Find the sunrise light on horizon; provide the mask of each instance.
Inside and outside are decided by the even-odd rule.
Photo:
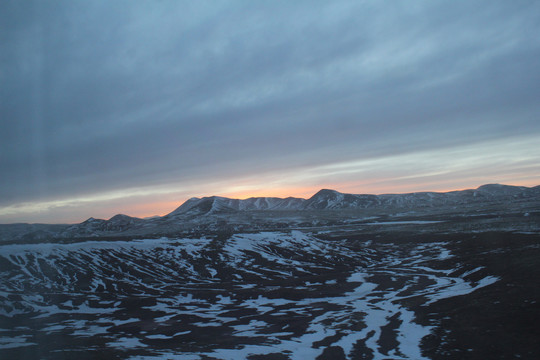
[[[375,159],[344,162],[308,167],[281,172],[270,172],[262,174],[216,181],[195,182],[182,185],[172,184],[141,188],[124,189],[78,197],[24,204],[0,210],[0,216],[8,222],[16,222],[25,215],[26,222],[63,223],[75,223],[83,221],[90,217],[107,219],[119,213],[142,218],[167,215],[191,197],[219,196],[242,199],[254,197],[297,197],[307,199],[323,188],[332,189],[343,193],[364,194],[404,193],[425,191],[442,192],[470,189],[489,183],[499,183],[510,185],[531,187],[540,185],[540,166],[535,160],[540,157],[540,148],[535,147],[536,137],[524,137],[503,142],[493,141],[462,147],[403,155],[394,155]],[[506,167],[506,172],[501,175],[500,166]]]

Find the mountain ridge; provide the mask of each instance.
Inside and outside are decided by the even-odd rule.
[[[468,211],[472,208],[479,209],[493,207],[505,212],[511,205],[517,212],[521,208],[537,211],[540,207],[540,186],[529,187],[498,184],[486,184],[474,189],[458,190],[446,192],[418,192],[395,194],[349,194],[330,189],[321,189],[308,199],[289,197],[285,198],[273,197],[253,197],[245,199],[236,199],[219,196],[195,197],[188,199],[173,211],[163,216],[144,219],[121,214],[116,215],[107,220],[92,217],[80,223],[71,225],[51,224],[12,224],[0,225],[0,240],[40,240],[48,237],[59,238],[109,236],[141,236],[145,234],[168,234],[209,229],[217,230],[229,226],[239,226],[243,228],[272,227],[272,226],[289,227],[296,221],[298,226],[305,226],[309,223],[322,223],[325,217],[343,218],[343,214],[338,211],[375,212],[379,215],[412,212],[423,212],[429,214],[443,211],[457,213]],[[294,217],[303,219],[298,221]]]
[[[188,214],[197,215],[213,214],[223,211],[277,210],[322,210],[364,208],[372,206],[399,205],[407,206],[432,205],[440,205],[444,202],[457,203],[469,200],[486,200],[507,199],[540,195],[540,186],[530,187],[496,184],[484,184],[475,189],[457,190],[445,192],[416,192],[395,194],[391,193],[378,195],[370,194],[356,194],[344,193],[331,189],[321,189],[308,199],[289,197],[285,198],[271,197],[253,197],[245,199],[237,199],[218,196],[213,196],[189,199],[172,212],[163,216],[167,218]]]

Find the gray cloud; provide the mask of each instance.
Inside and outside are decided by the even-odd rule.
[[[339,1],[333,2],[144,2],[140,1],[32,2],[3,1],[0,5],[1,24],[0,59],[0,206],[134,187],[175,183],[208,178],[234,179],[254,172],[288,171],[294,168],[454,146],[540,133],[539,113],[540,71],[536,63],[540,55],[540,5],[534,1],[474,1],[454,3],[431,1],[408,3]]]

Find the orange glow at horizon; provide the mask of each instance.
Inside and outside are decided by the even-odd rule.
[[[267,189],[246,190],[240,191],[227,192],[220,196],[236,198],[241,199],[246,199],[254,197],[276,197],[281,198],[294,197],[298,197],[305,198],[310,197],[320,189],[311,185],[310,187],[290,187]]]
[[[180,206],[191,197],[199,197],[219,196],[237,199],[246,199],[254,197],[274,197],[281,198],[294,197],[307,199],[323,188],[335,190],[342,193],[359,194],[377,194],[400,193],[423,192],[445,192],[458,191],[477,188],[479,186],[484,184],[481,181],[477,184],[470,186],[459,184],[453,187],[435,181],[431,183],[429,182],[409,184],[402,184],[398,185],[387,179],[382,179],[378,181],[371,179],[369,181],[361,182],[347,182],[332,184],[328,184],[324,186],[315,185],[302,187],[288,187],[264,189],[260,188],[248,190],[230,191],[221,193],[190,196],[173,200],[133,204],[127,208],[119,209],[118,213],[124,213],[128,215],[142,218],[154,216],[163,216],[173,211]],[[523,181],[518,184],[514,183],[503,183],[507,185],[524,186],[528,187],[537,186],[538,182],[535,178],[528,181]]]
[[[183,200],[177,201],[165,201],[145,203],[139,203],[131,205],[127,208],[123,208],[115,207],[111,214],[108,218],[120,213],[130,216],[142,218],[150,217],[155,216],[163,216],[173,211],[186,201],[187,199]]]
[[[40,207],[36,205],[36,210],[29,208],[28,213],[33,214],[33,218],[27,216],[24,222],[43,223],[59,223],[72,224],[79,223],[91,217],[103,219],[109,219],[118,213],[141,218],[166,215],[173,211],[190,198],[195,197],[219,196],[240,199],[246,199],[252,197],[274,197],[283,198],[292,197],[308,199],[321,189],[325,188],[348,194],[378,194],[422,192],[445,192],[472,189],[488,183],[496,183],[508,185],[532,187],[540,184],[540,176],[525,176],[521,174],[515,173],[504,176],[487,178],[481,176],[463,177],[458,179],[441,177],[395,178],[386,177],[374,178],[365,178],[361,180],[337,181],[318,181],[310,179],[301,185],[302,181],[292,181],[288,183],[283,183],[268,181],[235,181],[233,186],[226,184],[203,184],[199,187],[185,188],[177,191],[173,190],[160,193],[146,193],[142,196],[133,196],[129,195],[111,199],[99,199],[95,201],[88,201],[90,206],[84,206],[86,199],[69,201],[59,205],[54,203],[45,203]],[[6,213],[4,223],[12,223],[21,222],[20,215]],[[52,215],[54,209],[54,217],[49,215],[49,211]]]

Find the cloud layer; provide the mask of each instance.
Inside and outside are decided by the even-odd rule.
[[[540,4],[535,1],[472,1],[453,3],[443,1],[389,2],[383,1],[277,2],[145,2],[141,1],[35,2],[4,1],[0,6],[0,20],[4,29],[0,37],[0,221],[54,219],[57,209],[70,202],[80,217],[114,202],[114,210],[125,204],[125,212],[154,197],[156,204],[214,192],[231,193],[268,188],[303,191],[330,183],[355,192],[375,192],[380,188],[366,170],[372,165],[384,169],[384,178],[398,190],[406,191],[424,184],[431,189],[449,189],[502,180],[527,184],[539,183],[539,155],[532,145],[540,138],[539,104],[540,82]],[[501,154],[494,171],[478,173],[476,160],[488,148]],[[429,157],[438,159],[435,167],[446,174],[444,181],[424,178],[434,164],[421,161]],[[345,167],[341,175],[329,177],[319,170],[337,165]],[[460,171],[448,171],[456,162],[455,154],[467,149],[459,160]],[[390,165],[397,156],[409,167]],[[511,159],[501,150],[510,149]]]

